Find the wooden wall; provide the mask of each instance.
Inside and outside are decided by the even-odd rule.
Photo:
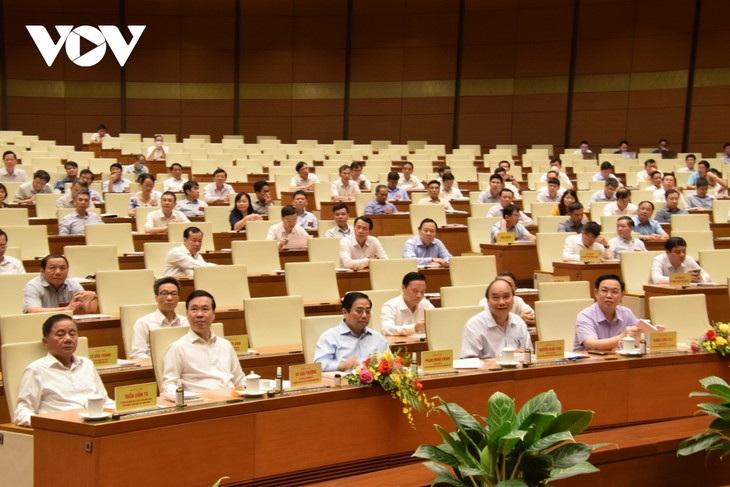
[[[725,115],[730,105],[729,2],[721,0],[337,0],[119,0],[102,3],[78,0],[25,2],[6,0],[2,3],[5,97],[0,97],[3,129],[17,129],[62,143],[79,144],[81,131],[93,131],[98,123],[105,123],[112,132],[175,133],[181,138],[196,133],[211,134],[215,140],[224,134],[241,133],[250,141],[257,135],[276,135],[287,142],[299,139],[330,140],[348,138],[361,142],[377,139],[403,143],[409,140],[425,140],[450,146],[455,142],[491,146],[499,143],[572,145],[585,138],[595,147],[616,145],[619,139],[627,137],[635,148],[654,146],[660,137],[668,138],[673,149],[680,150],[685,136],[690,149],[714,155],[730,137]],[[123,70],[109,51],[96,67],[76,67],[62,50],[52,67],[47,67],[26,30],[25,24],[61,25],[140,24],[148,26]],[[696,25],[694,19],[699,4],[701,14]]]

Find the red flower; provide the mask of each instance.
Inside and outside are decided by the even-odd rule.
[[[378,371],[382,374],[386,375],[390,373],[392,369],[392,365],[390,361],[386,360],[381,360],[381,361],[378,365]]]
[[[692,352],[694,353],[698,353],[699,351],[699,345],[696,343],[698,342],[692,342],[690,346]]]
[[[711,329],[707,331],[706,335],[705,335],[708,340],[715,340],[717,335],[714,329]]]
[[[359,374],[360,378],[361,379],[363,383],[368,384],[372,383],[374,378],[372,372],[369,371],[371,370],[366,369],[362,369]]]
[[[371,357],[369,357],[364,360],[363,364],[365,368],[369,367],[370,361],[371,361]]]
[[[420,392],[422,390],[423,386],[420,380],[416,379],[414,382],[414,386],[416,390],[416,391]]]
[[[400,356],[397,356],[395,361],[396,363],[396,367],[402,366],[403,364],[403,357],[399,355]]]

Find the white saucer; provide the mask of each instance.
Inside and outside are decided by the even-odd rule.
[[[254,393],[246,391],[236,390],[234,392],[240,396],[247,397],[260,397],[265,395],[270,391],[266,390],[259,390],[261,391]]]
[[[111,415],[111,413],[105,412],[98,416],[89,416],[88,413],[84,412],[79,412],[79,416],[83,418],[85,422],[86,421],[97,421],[109,418]]]
[[[617,350],[616,353],[623,356],[640,356],[642,355],[639,349],[636,349],[632,351]]]
[[[509,362],[500,361],[496,361],[496,364],[503,368],[516,368],[519,362],[515,361]]]

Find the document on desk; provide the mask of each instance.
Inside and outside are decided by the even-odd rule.
[[[470,358],[460,359],[453,360],[453,369],[477,369],[482,368],[483,364],[482,360],[477,357]]]

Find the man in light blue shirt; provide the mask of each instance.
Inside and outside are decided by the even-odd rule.
[[[416,258],[419,266],[431,265],[436,266],[448,266],[451,255],[442,242],[436,238],[437,228],[436,222],[432,219],[426,218],[419,224],[419,235],[413,237],[405,242],[403,253],[403,258]]]
[[[515,234],[515,240],[531,241],[535,241],[536,237],[529,232],[520,221],[520,211],[518,206],[514,204],[509,204],[503,208],[503,220],[494,224],[491,230],[491,239],[492,243],[496,243],[497,234],[507,232]]]
[[[396,171],[392,171],[388,173],[387,179],[388,199],[391,200],[407,201],[410,199],[406,191],[402,188],[397,185],[399,181],[399,175]]]
[[[363,212],[366,215],[393,214],[398,212],[397,207],[388,201],[389,192],[386,185],[378,185],[375,190],[375,199],[366,205]]]
[[[654,206],[652,202],[648,201],[643,201],[638,205],[637,215],[632,217],[635,224],[634,231],[639,234],[639,238],[643,241],[666,241],[668,236],[659,223],[655,220],[650,218],[654,210]]]
[[[704,178],[698,178],[696,181],[696,190],[695,194],[689,195],[686,199],[686,205],[687,209],[712,209],[715,198],[714,196],[708,194],[709,182]]]
[[[345,372],[353,369],[366,359],[376,353],[380,354],[389,349],[388,345],[382,334],[368,327],[372,311],[372,303],[366,294],[359,292],[352,292],[345,295],[342,301],[342,310],[343,318],[338,325],[324,332],[317,341],[313,362],[322,364],[322,371],[338,371]]]

